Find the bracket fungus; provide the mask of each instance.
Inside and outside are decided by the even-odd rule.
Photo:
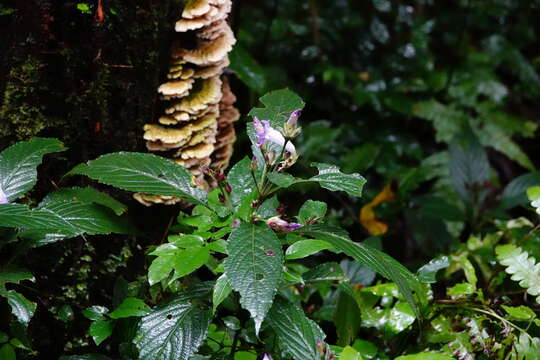
[[[229,65],[228,55],[236,41],[233,33],[226,20],[232,5],[230,0],[187,0],[180,18],[175,25],[175,37],[170,56],[170,62],[165,82],[157,90],[160,98],[164,103],[164,112],[155,124],[145,124],[144,129],[144,137],[148,150],[168,157],[173,161],[189,170],[193,175],[193,185],[208,190],[215,186],[200,169],[207,166],[221,172],[228,166],[233,150],[233,146],[236,136],[233,123],[241,117],[238,110],[233,106],[236,100],[223,73],[225,67]],[[134,194],[135,199],[147,206],[154,204],[174,204],[182,201],[173,197],[142,194]]]

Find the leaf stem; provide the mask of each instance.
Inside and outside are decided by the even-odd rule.
[[[229,357],[230,360],[234,360],[236,349],[238,344],[239,336],[239,331],[236,331],[234,337],[233,342],[231,347],[231,351]]]

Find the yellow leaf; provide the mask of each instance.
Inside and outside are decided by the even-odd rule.
[[[395,198],[395,194],[392,188],[391,183],[388,183],[378,195],[369,203],[362,207],[360,214],[359,219],[363,227],[367,229],[370,234],[375,236],[385,234],[388,230],[388,225],[378,220],[374,211],[374,208],[381,203],[390,201]]]

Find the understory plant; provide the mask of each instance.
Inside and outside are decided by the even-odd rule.
[[[92,235],[129,234],[147,243],[143,253],[147,261],[141,276],[128,276],[130,281],[118,281],[109,291],[109,302],[80,308],[74,302],[54,313],[57,318],[74,322],[72,311],[85,317],[84,323],[95,345],[68,348],[65,353],[79,353],[91,347],[91,354],[61,356],[62,360],[119,358],[149,360],[172,359],[300,360],[327,359],[396,359],[403,360],[440,359],[536,359],[540,350],[540,329],[534,297],[540,294],[539,236],[535,225],[528,218],[494,219],[482,232],[474,230],[465,242],[457,241],[414,273],[381,250],[381,237],[353,238],[337,223],[328,203],[308,199],[300,189],[311,188],[344,193],[349,198],[360,198],[366,181],[359,173],[346,174],[333,164],[313,163],[313,176],[300,178],[294,175],[294,165],[302,159],[295,143],[302,131],[299,119],[305,103],[290,90],[278,90],[261,97],[262,107],[252,109],[247,129],[253,154],[237,162],[227,173],[202,169],[215,189],[208,193],[194,186],[190,172],[167,159],[144,153],[111,153],[75,167],[61,181],[80,175],[123,190],[184,199],[185,203],[165,236],[148,240],[126,218],[127,207],[107,194],[90,187],[57,188],[38,202],[24,196],[37,182],[36,168],[45,154],[65,150],[59,140],[38,138],[17,144],[0,153],[0,251],[9,256],[0,269],[0,296],[6,299],[11,315],[0,327],[0,359],[47,358],[47,354],[35,352],[26,331],[38,306],[39,296],[27,295],[35,275],[19,265],[33,248],[80,236],[92,243]],[[469,182],[485,175],[467,171],[456,184],[462,188],[464,201],[474,197],[473,205],[482,202]],[[478,160],[476,144],[473,140],[453,150],[457,160]],[[532,207],[538,208],[539,193],[534,186],[528,191]],[[291,206],[300,196],[302,204],[296,209]],[[472,206],[472,215],[480,211]]]

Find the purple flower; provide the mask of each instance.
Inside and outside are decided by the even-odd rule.
[[[8,202],[7,196],[6,195],[0,187],[0,204],[7,204]]]
[[[257,144],[258,146],[262,146],[267,140],[267,136],[270,125],[268,120],[263,120],[261,121],[258,117],[254,117],[253,123],[254,125],[256,135],[258,140]]]
[[[264,354],[263,359],[261,360],[272,360],[272,359],[268,354]]]
[[[302,226],[301,224],[296,223],[292,222],[288,222],[280,217],[279,216],[275,216],[273,217],[268,219],[266,222],[268,226],[275,230],[284,232],[288,232],[296,230]]]
[[[296,153],[295,147],[290,141],[286,143],[286,141],[282,133],[271,127],[268,120],[261,120],[254,116],[254,126],[256,135],[258,140],[256,144],[260,147],[267,142],[271,142],[280,146],[285,146],[286,151],[292,154]]]
[[[298,120],[301,115],[302,111],[303,110],[298,109],[298,110],[293,111],[290,115],[289,119],[287,120],[287,124],[291,126],[297,126]]]

